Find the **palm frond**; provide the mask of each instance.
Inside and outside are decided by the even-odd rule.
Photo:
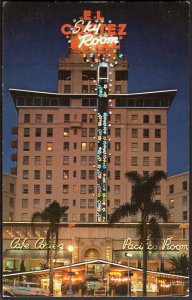
[[[142,176],[141,175],[137,173],[132,171],[132,172],[127,171],[125,174],[125,176],[128,180],[130,183],[135,184],[141,183],[142,179]]]
[[[129,215],[132,215],[138,212],[139,208],[137,204],[135,203],[128,203],[128,202],[124,204],[119,206],[110,216],[109,221],[109,223],[113,223],[117,222],[121,219]]]
[[[38,222],[44,221],[43,220],[43,218],[42,213],[37,211],[38,212],[35,212],[33,213],[31,221],[33,226],[32,227],[32,232],[34,235],[35,231],[35,224],[33,223]]]
[[[154,217],[151,217],[149,221],[148,230],[148,238],[153,246],[154,246],[154,252],[157,246],[157,248],[160,246],[162,237],[162,231],[160,226],[157,221]]]
[[[168,222],[169,216],[169,211],[167,207],[161,202],[160,201],[156,201],[151,203],[150,204],[147,209],[148,209],[148,214],[153,215],[158,215],[164,222]]]
[[[160,170],[159,171],[155,171],[149,175],[148,180],[149,181],[155,182],[158,183],[163,179],[167,179],[166,173],[164,171]]]

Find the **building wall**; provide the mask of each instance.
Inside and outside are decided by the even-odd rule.
[[[3,211],[2,215],[3,217],[3,221],[13,221],[15,218],[15,210],[16,204],[15,200],[16,196],[16,176],[13,176],[9,174],[3,174]]]

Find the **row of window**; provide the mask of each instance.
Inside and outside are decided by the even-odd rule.
[[[82,80],[85,81],[89,80],[94,81],[92,80],[97,80],[97,71],[95,70],[82,70]],[[72,75],[73,72],[70,70],[59,70],[58,73],[58,79],[61,80],[67,80],[71,81]],[[116,70],[115,73],[115,81],[120,81],[129,79],[128,78],[128,71],[126,70]]]
[[[181,199],[181,202],[182,206],[186,206],[188,203],[188,201],[187,196],[183,196]],[[174,199],[169,199],[169,208],[171,209],[175,207],[175,203]]]
[[[93,213],[84,214],[86,213],[80,213],[79,216],[79,220],[77,220],[77,216],[76,215],[72,215],[72,221],[89,222],[94,222],[95,220],[95,214]],[[24,221],[29,221],[31,217],[31,215],[27,213],[21,213],[21,221],[26,222]],[[65,213],[61,221],[63,222],[67,222],[69,221],[68,219],[68,215],[69,214]]]
[[[96,148],[96,143],[94,142],[81,142],[81,150],[82,152],[87,151],[94,151]],[[35,142],[34,146],[34,150],[37,151],[41,151],[42,149],[41,144],[43,143],[39,142]],[[30,142],[23,142],[23,151],[30,151]],[[46,151],[53,151],[53,142],[46,142]],[[70,142],[64,142],[63,145],[63,151],[67,151],[71,150],[70,147]],[[148,143],[143,143],[143,151],[145,152],[149,152],[150,150],[150,144]],[[154,146],[154,151],[157,152],[161,152],[161,143],[155,143]],[[115,142],[114,145],[114,150],[117,151],[121,151],[121,143],[119,142]],[[133,144],[132,147],[133,150],[131,151],[138,151],[138,146],[137,144]],[[73,149],[78,149],[76,141],[74,144],[73,142]],[[108,149],[110,149],[110,143],[108,143]],[[56,147],[58,147],[57,144]]]
[[[43,121],[49,123],[53,123],[53,114],[47,114],[47,116],[46,120],[43,120],[42,117],[43,117],[42,114],[35,114],[35,123],[39,124],[43,122]],[[96,117],[96,115],[94,114],[82,114],[81,116],[81,120],[79,120],[83,123],[87,123],[89,119],[89,123],[95,123]],[[162,123],[161,122],[161,115],[149,116],[151,115],[143,115],[143,119],[142,122],[146,124],[151,122],[151,120],[149,119],[153,117],[156,124]],[[72,121],[78,121],[79,119],[79,115],[77,114],[72,115],[70,114],[64,114],[64,123],[68,123]],[[114,118],[113,116],[109,115],[109,121],[113,117],[116,124],[118,124],[122,122],[121,117],[123,116],[120,114],[114,114]],[[135,114],[133,114],[132,116],[131,114],[131,119],[130,121],[134,123],[138,123],[138,121],[142,121],[139,119],[139,115]],[[31,117],[31,115],[29,114],[24,114],[24,123],[30,123]],[[87,101],[88,106],[90,106],[90,105]],[[73,115],[73,119],[72,117]]]
[[[181,188],[183,192],[184,191],[188,189],[188,185],[187,181],[183,181],[181,184],[182,184]],[[172,185],[169,185],[169,193],[171,194],[175,192],[175,188],[174,184],[170,184]],[[177,185],[178,187],[178,184]]]
[[[89,180],[95,179],[95,171],[93,170],[88,170],[90,171],[85,170],[81,170],[80,173],[80,178],[83,179],[91,179]],[[35,170],[34,173],[34,179],[41,179],[41,171],[39,170]],[[69,170],[63,170],[63,179],[65,180],[69,179]],[[46,175],[46,179],[52,179],[52,170],[47,170],[45,171]],[[23,170],[23,179],[29,179],[29,170]],[[73,176],[74,178],[77,177],[77,170],[73,171]]]
[[[182,211],[182,213],[181,217],[183,222],[187,222],[188,220],[188,211]],[[168,221],[172,222],[175,222],[175,217],[174,213],[171,213],[170,216],[170,220]]]
[[[93,199],[80,199],[80,202],[78,203],[80,208],[94,208],[95,206],[95,200]],[[21,206],[23,208],[28,208],[30,203],[29,199],[22,199]],[[40,208],[40,199],[34,199],[33,204],[33,208]],[[50,199],[45,199],[45,207],[48,207],[52,202],[52,200]],[[68,200],[69,199],[63,199],[62,204],[63,206],[67,206],[69,205]],[[72,203],[73,203],[73,207],[75,207],[77,206],[77,202],[75,198]]]

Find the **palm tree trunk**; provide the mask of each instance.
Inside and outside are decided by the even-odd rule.
[[[147,246],[147,226],[148,225],[144,224],[143,241],[143,296],[147,296],[147,257],[148,253]]]
[[[49,288],[50,296],[53,296],[53,234],[51,234],[51,241],[50,256],[50,265],[49,280]]]

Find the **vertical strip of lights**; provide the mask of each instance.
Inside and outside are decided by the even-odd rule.
[[[108,89],[109,71],[109,67],[107,63],[103,62],[98,64],[98,80],[97,84],[98,84],[97,88],[98,92],[98,131],[97,154],[97,214],[96,218],[98,223],[107,222],[107,184],[108,162]]]

